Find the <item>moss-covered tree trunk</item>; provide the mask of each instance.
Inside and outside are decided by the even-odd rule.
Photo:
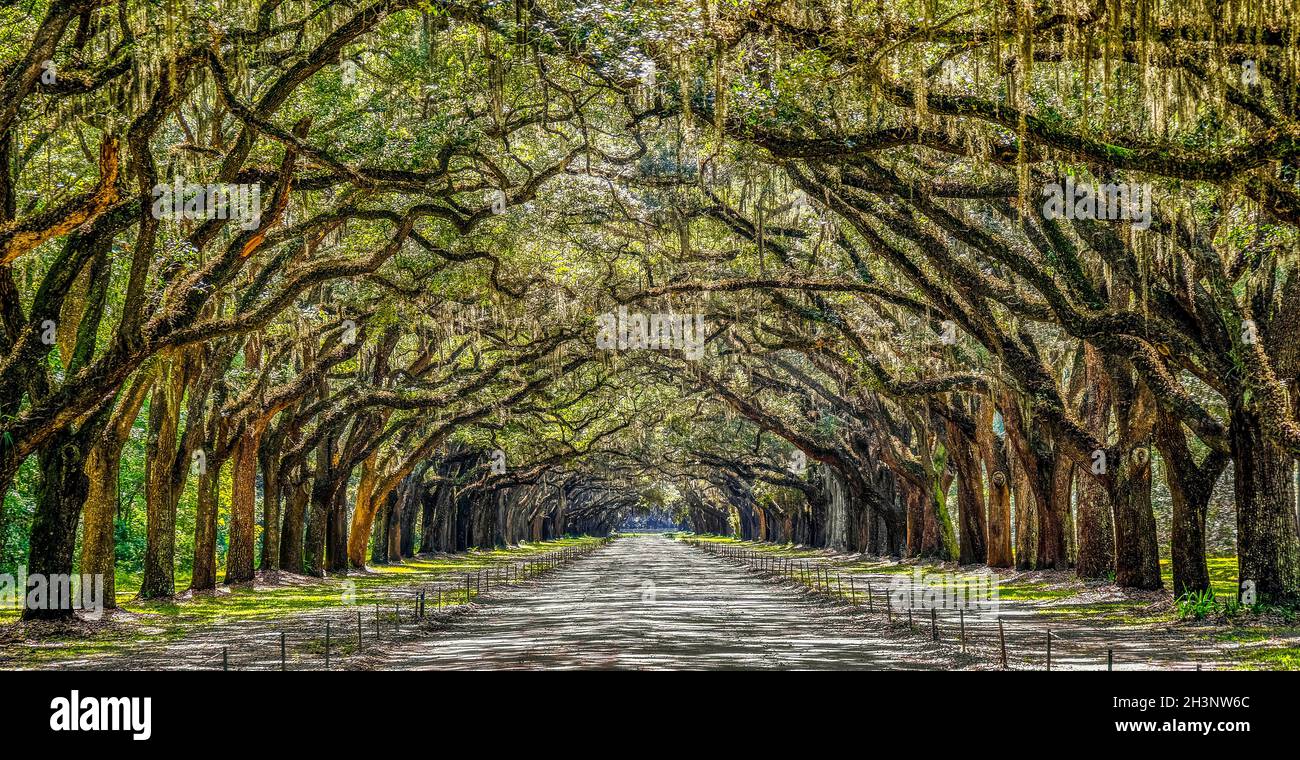
[[[959,541],[960,549],[959,560],[961,564],[985,563],[988,559],[987,526],[983,481],[980,462],[974,447],[971,433],[962,429],[955,421],[949,420],[947,426],[950,456],[957,472],[957,495],[958,517],[960,528]]]
[[[1294,498],[1293,469],[1294,459],[1265,436],[1258,413],[1239,399],[1231,413],[1230,435],[1234,469],[1237,516],[1240,593],[1244,595],[1253,590],[1256,602],[1272,604],[1300,604],[1300,544]]]
[[[256,475],[261,431],[251,425],[239,434],[231,458],[232,464],[231,515],[228,550],[224,583],[229,584],[244,583],[253,581],[255,566],[256,514]]]
[[[995,405],[991,399],[982,399],[980,405],[977,430],[977,444],[983,459],[983,465],[988,482],[987,563],[990,567],[1011,567],[1014,563],[1012,547],[1011,494],[1011,474],[1005,451],[1003,440],[996,435],[993,428]]]
[[[177,466],[179,454],[177,435],[184,381],[180,358],[173,355],[163,361],[150,403],[149,434],[146,450],[145,474],[146,482],[146,549],[142,581],[139,596],[143,599],[165,599],[175,595],[175,535],[176,513],[179,496],[173,469]],[[200,464],[206,467],[206,450]]]
[[[280,569],[290,572],[299,573],[304,572],[304,551],[306,516],[311,494],[311,482],[299,482],[295,480],[288,485],[288,489],[280,549]]]
[[[1080,467],[1077,482],[1077,536],[1076,575],[1088,579],[1107,579],[1115,570],[1115,549],[1113,512],[1108,492],[1102,479],[1109,476],[1112,464],[1106,459],[1109,455],[1104,449],[1089,453],[1088,460]],[[1109,378],[1095,349],[1084,345],[1084,386],[1079,414],[1088,430],[1100,443],[1106,441],[1112,403]]]
[[[217,585],[217,539],[219,516],[219,491],[220,477],[223,461],[215,457],[197,479],[197,500],[195,518],[195,534],[191,589],[195,591],[213,591]]]

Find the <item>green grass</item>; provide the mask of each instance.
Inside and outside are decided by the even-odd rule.
[[[1038,613],[1060,619],[1085,619],[1089,622],[1104,625],[1142,625],[1169,619],[1169,613],[1165,610],[1152,611],[1144,609],[1145,603],[1139,601],[1117,600],[1102,602],[1056,604],[1040,607]]]
[[[1238,565],[1236,556],[1207,557],[1207,566],[1212,589],[1216,597],[1223,598],[1236,598],[1238,587]],[[1173,576],[1172,563],[1170,559],[1161,559],[1160,564],[1162,580],[1167,590],[1173,590]]]
[[[1242,661],[1237,665],[1237,669],[1252,670],[1300,670],[1300,646],[1280,646],[1278,647],[1261,647],[1244,651]]]
[[[175,641],[191,631],[214,624],[273,619],[307,611],[346,604],[369,605],[391,601],[386,593],[405,586],[428,583],[523,559],[565,547],[590,545],[601,539],[582,537],[486,550],[474,550],[461,554],[409,559],[400,564],[372,567],[368,572],[314,579],[300,585],[284,585],[268,588],[237,587],[214,594],[174,600],[142,601],[134,598],[140,582],[126,575],[117,595],[120,609],[140,616],[129,624],[111,626],[88,637],[52,638],[38,647],[0,647],[0,654],[23,659],[26,663],[71,659],[113,651],[138,640]],[[0,613],[0,624],[16,622],[21,610],[21,599]],[[448,595],[448,604],[464,600]]]
[[[749,550],[788,559],[816,559],[842,573],[865,574],[890,574],[911,575],[918,571],[922,578],[940,575],[955,576],[960,580],[970,581],[976,579],[974,575],[952,570],[933,560],[911,560],[895,561],[876,559],[850,559],[843,556],[827,555],[824,550],[796,546],[792,544],[777,544],[741,541],[733,537],[700,535],[687,537],[707,543],[739,545]],[[999,594],[1002,599],[1023,601],[1036,600],[1048,600],[1066,598],[1078,593],[1078,589],[1070,587],[1054,587],[1044,582],[999,580]]]

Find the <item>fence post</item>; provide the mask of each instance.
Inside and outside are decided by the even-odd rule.
[[[932,639],[935,642],[939,641],[939,637],[937,627],[937,609],[931,606]]]
[[[1003,623],[1000,619],[998,620],[1001,651],[1001,665],[1005,670],[1007,667],[1007,659],[1005,635]]]
[[[286,671],[286,636],[284,631],[280,631],[280,636],[281,666],[281,671]]]
[[[965,641],[964,612],[964,608],[959,607],[960,629],[960,641],[961,651],[963,654],[966,652]]]
[[[868,603],[869,613],[874,612],[873,589],[869,580],[868,582]]]
[[[856,597],[855,576],[851,574],[850,578],[851,600],[851,605],[857,607]]]
[[[328,620],[326,624],[325,647],[325,668],[328,670],[330,663],[331,628],[331,624]]]
[[[362,612],[358,609],[356,614],[357,616],[357,648],[359,652],[362,648]]]
[[[222,671],[229,671],[228,661],[228,647],[223,647],[222,660]]]
[[[1051,658],[1052,638],[1052,634],[1049,628],[1047,632],[1047,670],[1050,671],[1051,669]]]
[[[1107,670],[1112,672],[1113,668],[1113,648],[1108,648],[1108,657]],[[1199,671],[1199,662],[1197,668]]]

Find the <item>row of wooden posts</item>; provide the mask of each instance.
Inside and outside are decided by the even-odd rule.
[[[609,542],[613,538],[603,538],[599,541],[581,546],[569,546],[528,558],[479,569],[463,575],[463,582],[432,584],[426,587],[413,589],[409,596],[410,620],[417,623],[428,617],[428,609],[431,605],[435,614],[444,607],[461,608],[473,603],[475,598],[491,591],[493,587],[510,586],[535,578],[562,566]],[[324,668],[330,668],[335,631],[331,622],[326,620],[324,636]],[[403,602],[402,598],[392,598],[393,630],[395,637],[401,630]],[[356,648],[359,652],[364,646],[363,612],[359,607],[356,611]],[[280,670],[287,670],[287,637],[285,631],[279,631]],[[374,640],[379,641],[382,636],[382,603],[376,603],[374,617]],[[230,646],[222,649],[222,670],[230,670]]]
[[[686,543],[706,552],[746,566],[756,571],[788,579],[807,588],[814,593],[861,608],[856,575],[849,572],[847,588],[842,574],[822,564],[778,555],[769,551],[755,551],[747,546],[687,538]],[[1001,668],[1008,668],[1006,632],[1003,620],[998,619],[998,635]],[[958,639],[962,654],[967,652],[967,629],[964,609],[958,605]],[[933,642],[941,641],[937,608],[930,607],[930,635]],[[1052,670],[1053,632],[1048,628],[1045,632],[1046,670]],[[876,612],[875,592],[871,583],[868,579],[865,583],[866,608],[869,614]],[[892,597],[887,590],[883,593],[885,601],[883,607],[889,625],[893,625],[895,612]],[[905,610],[908,630],[914,631],[913,607],[909,605]],[[1107,670],[1114,670],[1114,649],[1107,648]]]

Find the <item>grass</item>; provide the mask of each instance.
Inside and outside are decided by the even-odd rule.
[[[1284,670],[1291,671],[1300,670],[1300,646],[1279,646],[1277,647],[1261,647],[1248,650],[1244,653],[1244,657],[1237,667],[1244,670]]]
[[[1014,571],[994,571],[999,573],[998,593],[999,601],[1021,603],[1047,602],[1035,605],[1034,612],[1061,624],[1153,627],[1166,626],[1178,621],[1177,605],[1161,603],[1149,594],[1092,601],[1083,595],[1094,589],[1114,595],[1113,585],[1084,582],[1068,574],[1018,573]],[[1294,625],[1295,617],[1278,610],[1265,610],[1266,618],[1249,609],[1225,627],[1222,621],[1207,629],[1193,628],[1189,635],[1206,641],[1220,651],[1240,669],[1300,670],[1300,628]],[[726,536],[690,536],[703,542],[736,545],[752,551],[788,558],[815,560],[836,572],[856,575],[920,573],[922,579],[939,574],[955,575],[959,579],[973,577],[957,569],[932,561],[897,561],[854,557],[806,547],[741,541]],[[1235,555],[1206,558],[1213,594],[1219,599],[1235,599],[1238,586],[1238,564]],[[1173,588],[1171,561],[1161,560],[1161,571],[1166,593]]]
[[[1223,598],[1235,598],[1238,591],[1238,565],[1236,556],[1207,557],[1207,564],[1211,586],[1216,597]],[[1172,563],[1170,559],[1161,559],[1160,564],[1162,580],[1167,590],[1173,588],[1173,576]]]
[[[116,595],[121,610],[138,616],[128,624],[109,626],[89,636],[75,632],[61,638],[54,634],[40,646],[0,645],[0,654],[21,658],[26,663],[71,659],[109,652],[145,638],[152,642],[174,641],[201,627],[231,622],[267,620],[344,604],[371,605],[392,601],[388,593],[409,586],[425,584],[528,558],[564,547],[589,545],[600,539],[578,537],[505,548],[474,550],[461,554],[429,556],[409,559],[400,564],[373,567],[367,571],[310,580],[302,584],[255,588],[244,586],[221,590],[217,593],[171,600],[145,601],[135,599],[140,579],[126,575]],[[17,622],[21,608],[21,598],[0,612],[0,624]],[[0,625],[0,641],[6,626]],[[176,587],[183,588],[180,577]]]
[[[958,581],[973,581],[978,577],[968,572],[956,571],[935,560],[909,560],[895,561],[886,559],[852,558],[842,555],[828,554],[826,550],[791,545],[741,541],[733,537],[700,535],[688,537],[707,543],[737,545],[750,550],[789,559],[820,560],[842,573],[911,575],[919,572],[922,579],[937,576],[952,576]],[[1054,585],[1047,582],[999,578],[999,594],[1002,599],[1024,601],[1068,598],[1079,592],[1077,588]]]

